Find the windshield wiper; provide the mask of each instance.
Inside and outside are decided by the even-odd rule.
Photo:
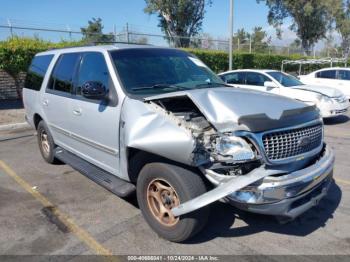
[[[232,87],[229,85],[224,83],[212,82],[206,82],[208,83],[197,84],[196,87],[200,88],[201,87],[205,87],[203,88],[208,87],[221,86]]]
[[[181,90],[188,89],[185,87],[176,85],[166,84],[156,84],[152,86],[144,86],[132,88],[132,90],[138,90],[155,89],[162,89],[169,88]]]

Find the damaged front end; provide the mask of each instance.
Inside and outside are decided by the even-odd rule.
[[[123,105],[121,131],[121,157],[126,159],[126,148],[134,148],[158,155],[174,161],[198,168],[215,188],[172,209],[174,215],[179,216],[196,210],[220,199],[225,199],[237,207],[254,212],[294,218],[315,204],[325,194],[330,183],[334,160],[334,153],[323,144],[323,126],[315,107],[305,107],[304,104],[277,96],[265,95],[265,105],[260,104],[262,94],[217,87],[217,90],[196,90],[185,92],[177,92],[148,98],[143,101],[126,98]]]

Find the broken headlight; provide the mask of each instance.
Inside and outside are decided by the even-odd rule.
[[[221,136],[216,139],[216,153],[222,156],[227,157],[233,160],[234,161],[242,161],[251,160],[255,159],[255,154],[249,144],[243,139],[239,137],[231,136]]]

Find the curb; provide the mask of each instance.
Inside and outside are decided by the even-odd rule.
[[[29,129],[31,128],[29,124],[27,122],[23,122],[21,123],[16,123],[10,124],[0,125],[0,131],[8,131],[20,129]]]

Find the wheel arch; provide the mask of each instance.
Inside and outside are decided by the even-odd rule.
[[[172,160],[140,149],[130,147],[128,148],[127,149],[127,157],[128,175],[131,182],[136,183],[138,177],[141,170],[146,164],[151,163],[158,162],[170,164],[182,167],[191,171],[197,173],[202,176],[205,177],[199,169],[199,168],[191,166],[178,162]],[[208,179],[203,179],[206,180]]]
[[[43,119],[40,114],[36,113],[33,115],[33,122],[36,130],[38,126],[38,124],[39,124],[42,119],[43,121]]]

